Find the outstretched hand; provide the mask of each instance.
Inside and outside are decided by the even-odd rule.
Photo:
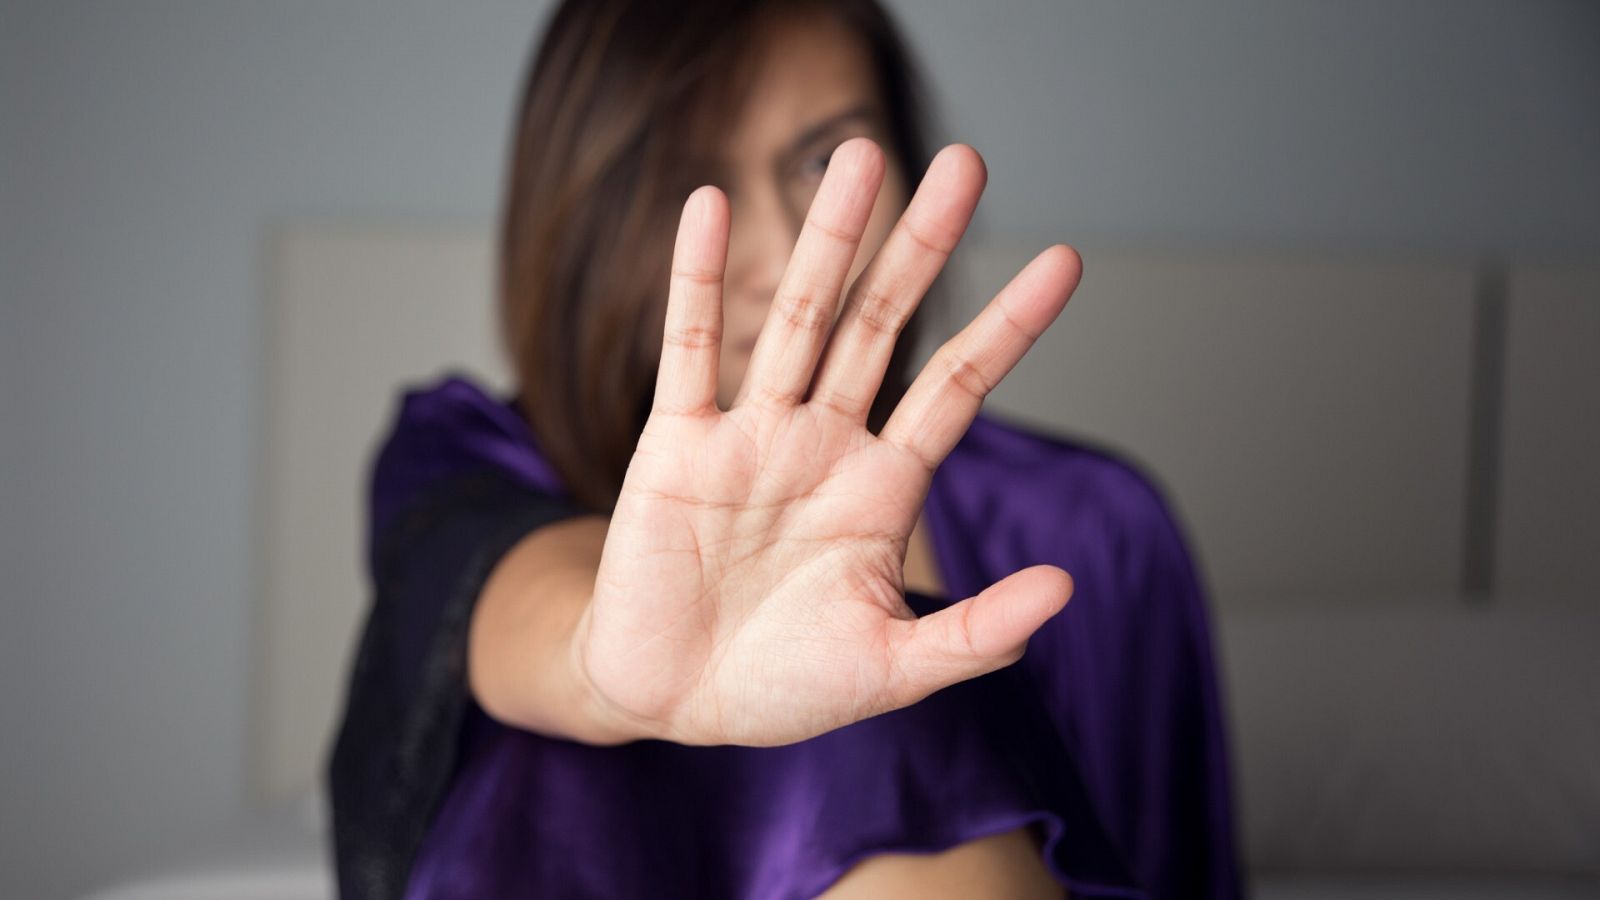
[[[970,425],[982,402],[1062,309],[1081,276],[1079,256],[1065,245],[1051,246],[1024,267],[969,325],[935,352],[877,436],[865,424],[897,337],[967,227],[987,177],[982,160],[969,146],[951,145],[939,153],[896,226],[840,304],[840,296],[884,175],[885,159],[876,143],[857,137],[836,148],[768,313],[738,395],[725,412],[715,403],[730,213],[726,197],[714,186],[699,187],[686,201],[675,244],[660,366],[652,408],[611,516],[592,597],[575,634],[574,660],[604,707],[631,733],[693,745],[791,743],[912,703],[948,685],[1004,667],[1020,658],[1031,634],[1065,605],[1073,586],[1067,573],[1052,566],[1033,566],[921,619],[904,602],[903,569],[907,547],[934,471]]]

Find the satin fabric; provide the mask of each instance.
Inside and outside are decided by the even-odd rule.
[[[439,796],[410,850],[391,851],[409,900],[450,897],[812,898],[863,857],[882,851],[930,852],[1026,824],[1037,827],[1047,868],[1077,896],[1226,898],[1240,896],[1226,746],[1203,588],[1179,528],[1152,479],[1111,453],[983,412],[935,473],[924,508],[938,568],[952,598],[967,598],[1021,567],[1050,562],[1072,573],[1075,590],[1069,605],[1036,633],[1018,664],[945,689],[914,705],[782,748],[687,747],[656,740],[602,748],[517,730],[490,720],[460,685],[444,699],[398,703],[459,704],[460,714],[443,718],[456,744],[439,756]],[[431,571],[462,565],[430,542],[395,539],[406,515],[473,477],[501,479],[500,498],[523,496],[523,525],[497,537],[494,551],[557,513],[530,511],[569,496],[510,398],[494,396],[466,377],[453,374],[405,393],[375,461],[369,499],[369,565],[379,582],[380,547]],[[460,654],[461,636],[429,643],[437,611],[392,628],[407,649],[387,653],[390,668],[423,667],[430,652]],[[389,614],[402,620],[431,601],[389,598]],[[906,599],[919,615],[953,601],[912,592]],[[451,582],[475,593],[492,558]],[[347,757],[384,753],[352,740]],[[515,515],[480,514],[484,530]]]

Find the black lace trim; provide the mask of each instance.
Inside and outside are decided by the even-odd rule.
[[[497,470],[486,469],[440,482],[414,501],[375,543],[370,561],[375,594],[350,670],[346,703],[326,771],[332,808],[332,838],[340,896],[349,900],[388,900],[402,895],[420,843],[455,774],[461,725],[470,697],[466,679],[467,628],[478,595],[496,563],[522,537],[541,526],[582,512],[574,504],[515,482]]]

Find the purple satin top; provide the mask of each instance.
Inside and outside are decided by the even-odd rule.
[[[1158,489],[1135,467],[1107,452],[982,413],[934,475],[924,509],[938,569],[953,598],[966,598],[1024,566],[1049,562],[1071,572],[1076,589],[1067,607],[1038,630],[1018,664],[937,692],[920,703],[781,748],[687,747],[657,740],[600,748],[505,727],[471,704],[463,726],[458,767],[411,869],[406,897],[731,897],[775,900],[816,896],[864,856],[883,851],[930,852],[1032,823],[1043,838],[1044,863],[1075,896],[1236,898],[1240,892],[1224,731],[1203,589],[1181,533]],[[407,392],[373,471],[368,540],[384,529],[419,491],[450,475],[491,464],[527,486],[561,497],[567,493],[515,406],[457,375]],[[912,593],[906,599],[922,615],[951,601]]]

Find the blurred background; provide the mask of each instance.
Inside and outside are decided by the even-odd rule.
[[[1262,897],[1600,896],[1600,307],[1600,6],[1585,2],[1107,2],[900,0],[893,7],[935,86],[944,140],[972,143],[988,160],[990,183],[954,273],[965,285],[952,328],[1038,248],[1066,240],[1084,253],[1086,277],[1063,318],[990,402],[995,411],[1122,449],[1156,474],[1185,523],[1210,587],[1232,721],[1243,847]],[[0,2],[0,565],[5,573],[0,643],[0,897],[328,896],[315,784],[364,592],[356,552],[362,465],[401,388],[457,367],[505,384],[489,334],[489,252],[513,97],[548,2]]]

